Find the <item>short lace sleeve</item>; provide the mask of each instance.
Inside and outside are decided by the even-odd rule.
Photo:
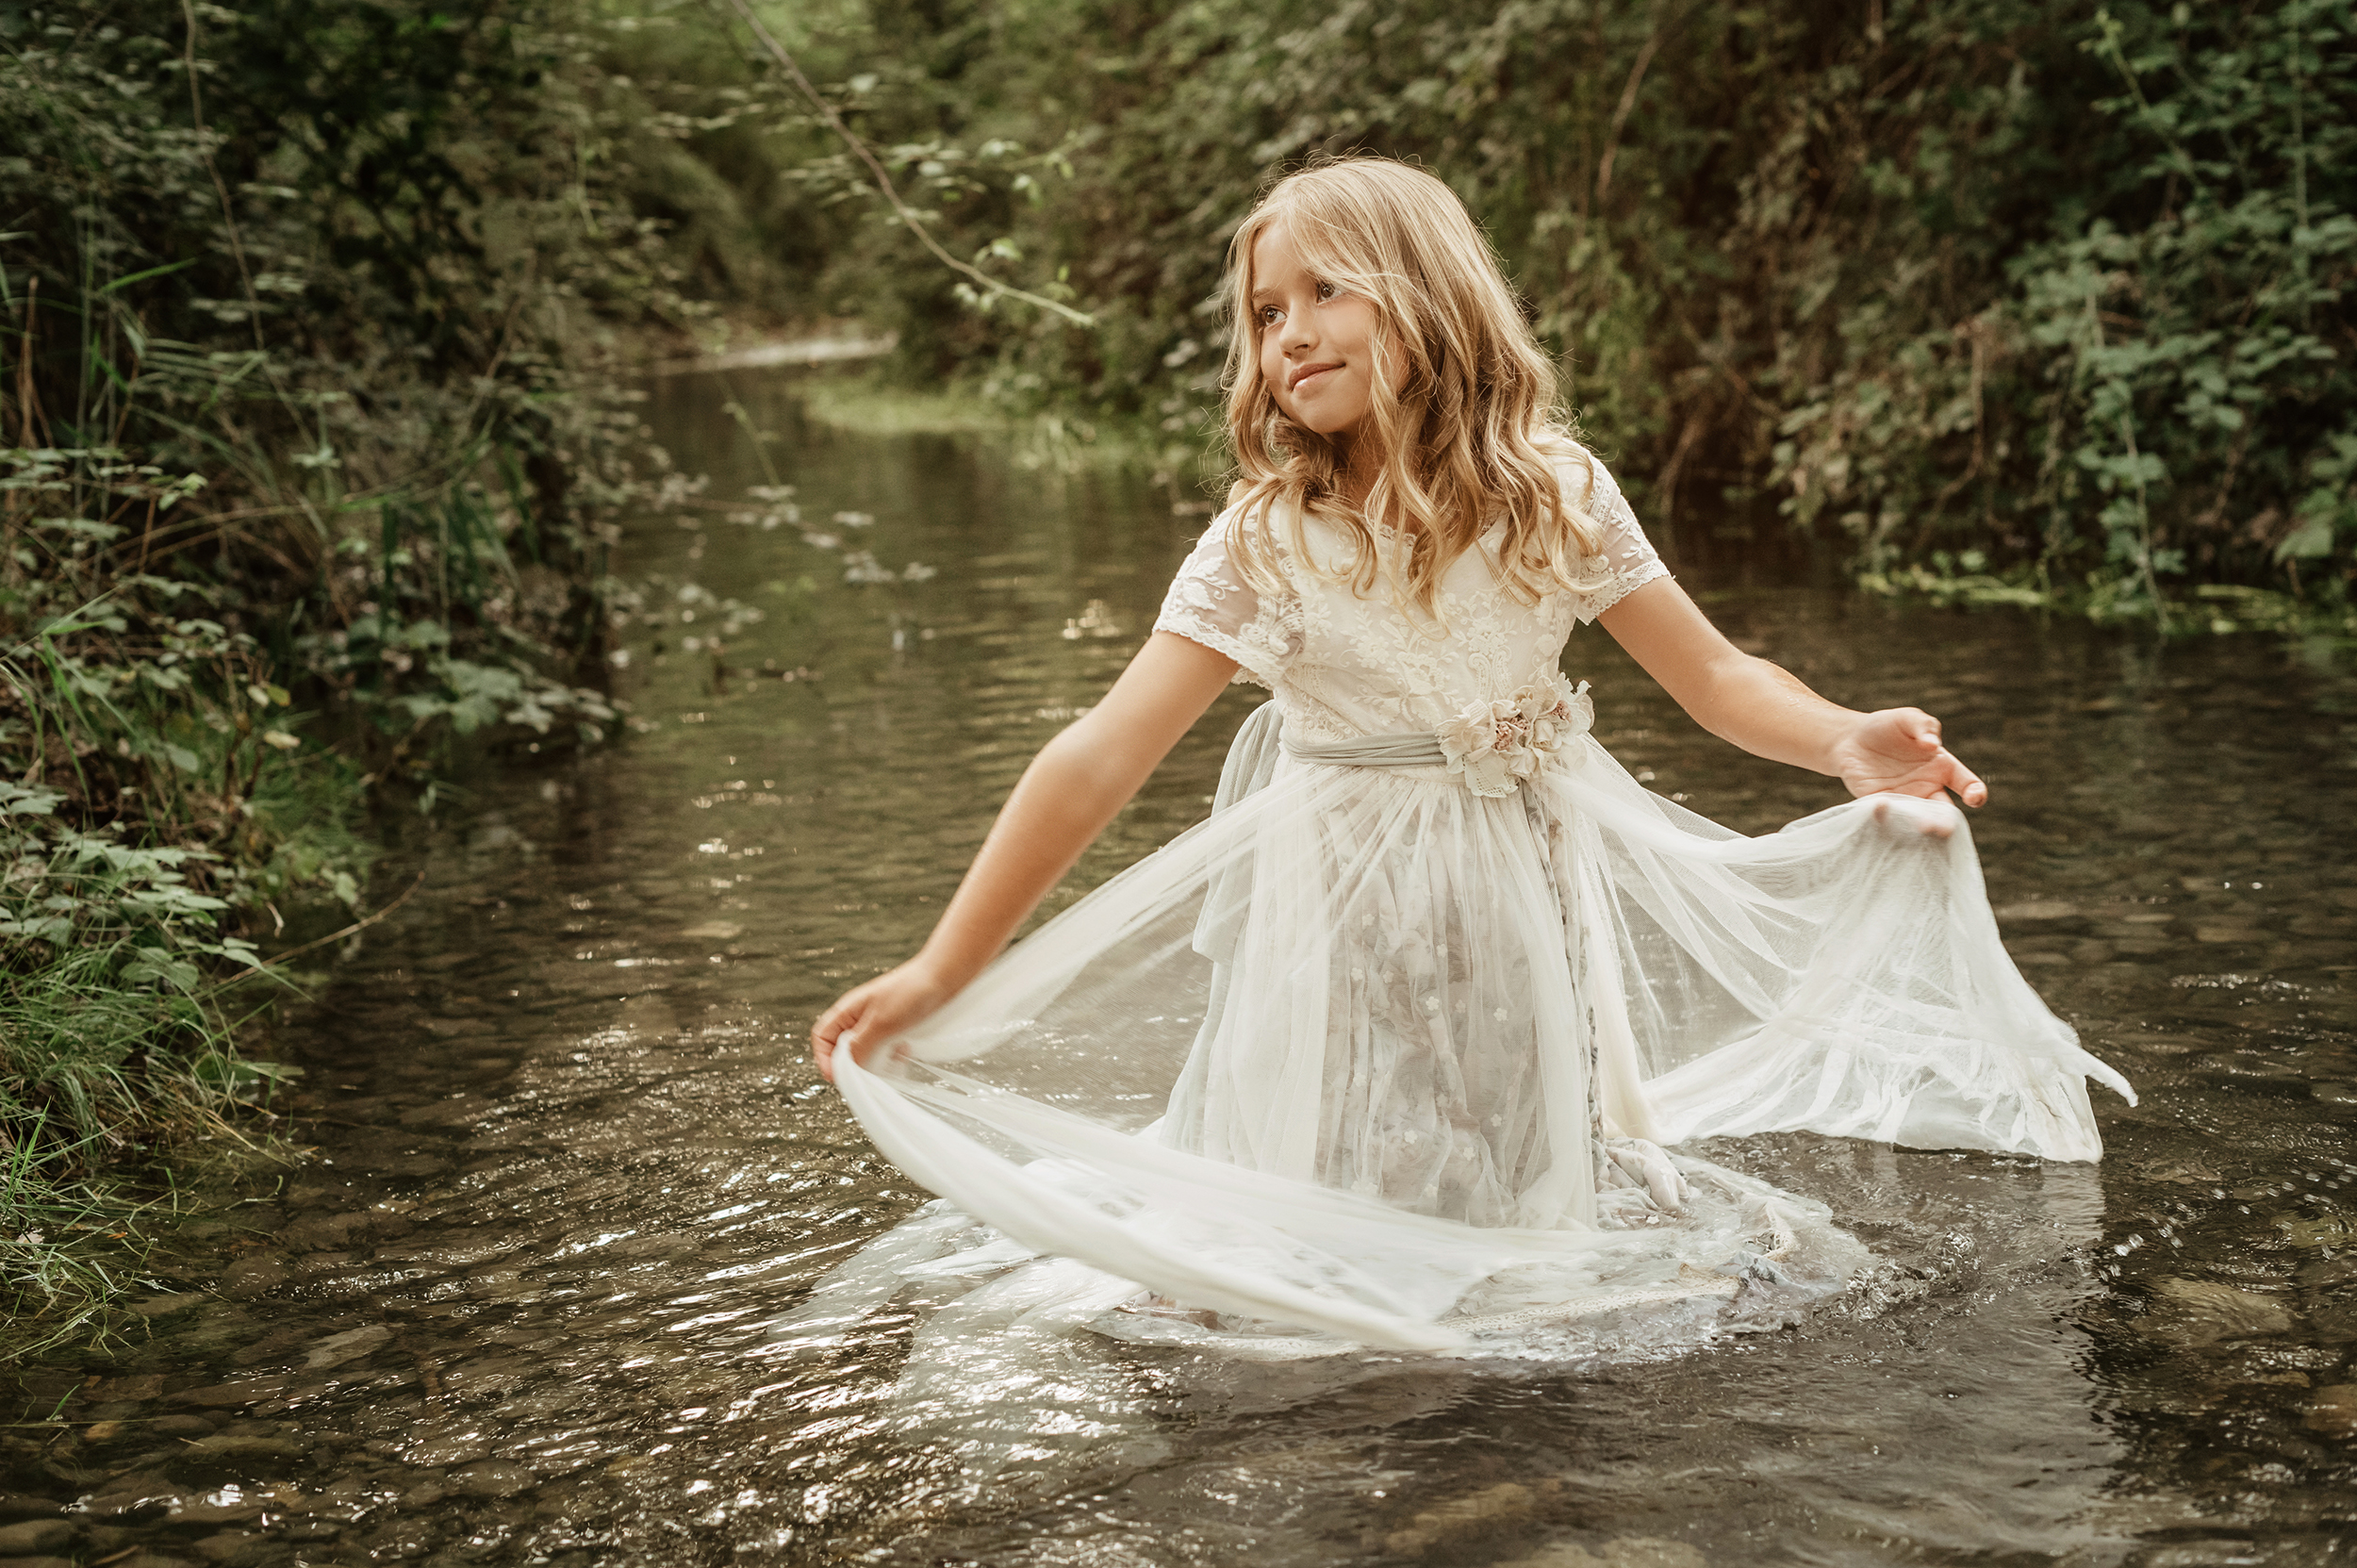
[[[1235,513],[1223,513],[1202,536],[1173,581],[1153,629],[1177,634],[1234,660],[1239,667],[1235,679],[1275,688],[1302,645],[1299,602],[1291,595],[1262,595],[1249,584],[1229,553],[1228,541],[1237,520]]]
[[[1646,536],[1624,495],[1604,466],[1591,456],[1593,484],[1586,510],[1603,529],[1600,552],[1582,562],[1583,577],[1604,579],[1597,587],[1574,595],[1574,615],[1581,623],[1591,622],[1636,588],[1671,574]],[[1577,483],[1576,471],[1566,475],[1567,487]]]

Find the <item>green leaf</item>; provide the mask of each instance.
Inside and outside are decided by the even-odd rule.
[[[158,266],[127,275],[94,290],[92,297],[103,297],[131,285],[147,279],[178,272],[194,264],[198,258],[191,258]]]
[[[20,784],[10,781],[0,780],[0,814],[11,816],[51,816],[64,799],[63,795],[41,786]]]
[[[201,974],[193,963],[178,958],[161,948],[142,947],[136,949],[137,957],[124,966],[120,977],[129,983],[159,982],[183,993],[193,993],[200,983]]]
[[[2294,559],[2314,559],[2331,555],[2334,544],[2331,514],[2322,512],[2305,514],[2299,524],[2276,546],[2273,559],[2279,564]]]

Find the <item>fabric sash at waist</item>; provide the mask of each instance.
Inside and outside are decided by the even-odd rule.
[[[1382,768],[1444,767],[1447,761],[1436,734],[1429,732],[1398,732],[1371,734],[1335,742],[1302,741],[1284,734],[1281,713],[1275,701],[1257,707],[1245,719],[1230,747],[1214,799],[1214,811],[1226,809],[1269,784],[1281,753],[1302,762]]]
[[[1446,767],[1447,759],[1437,735],[1430,732],[1388,732],[1331,742],[1297,741],[1290,737],[1279,737],[1283,751],[1296,760],[1310,763],[1377,768],[1415,768]]]

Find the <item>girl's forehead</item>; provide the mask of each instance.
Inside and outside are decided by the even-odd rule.
[[[1264,225],[1254,238],[1247,254],[1247,278],[1256,291],[1277,284],[1288,274],[1308,270],[1284,219],[1279,217]]]

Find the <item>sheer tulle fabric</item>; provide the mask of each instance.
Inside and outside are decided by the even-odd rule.
[[[1229,653],[1277,690],[1238,738],[1213,815],[1040,928],[911,1037],[903,1065],[875,1073],[838,1057],[838,1084],[881,1150],[944,1200],[837,1269],[780,1330],[816,1343],[910,1284],[974,1283],[929,1334],[1078,1329],[1267,1357],[1325,1354],[1354,1345],[1482,1354],[1568,1354],[1604,1320],[1689,1338],[1842,1288],[1867,1259],[1821,1205],[1658,1145],[1777,1129],[2087,1161],[2100,1151],[2084,1077],[2127,1090],[2032,993],[2001,947],[1962,817],[1949,805],[1887,796],[1849,802],[1757,839],[1736,835],[1647,791],[1584,734],[1510,797],[1479,797],[1443,769],[1332,767],[1282,754],[1278,724],[1327,738],[1417,731],[1552,669],[1569,628],[1660,570],[1606,479],[1607,588],[1524,607],[1491,587],[1472,556],[1444,584],[1436,658],[1400,658],[1402,612],[1335,595],[1313,571],[1265,602],[1231,572],[1217,527],[1174,588],[1162,624]]]

